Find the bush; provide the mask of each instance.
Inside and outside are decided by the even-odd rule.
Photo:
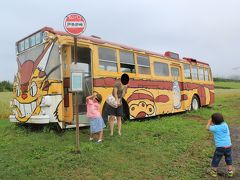
[[[8,81],[1,81],[0,84],[0,92],[8,92],[13,90],[13,84]]]

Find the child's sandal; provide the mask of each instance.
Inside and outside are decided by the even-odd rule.
[[[102,143],[102,139],[100,139],[95,143]]]
[[[217,177],[217,171],[213,170],[215,169],[210,169],[208,173],[210,174],[208,175],[211,175],[213,177]]]
[[[232,170],[228,170],[227,176],[229,177],[233,177],[233,171]]]

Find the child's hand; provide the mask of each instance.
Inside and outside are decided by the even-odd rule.
[[[206,124],[206,129],[209,130],[209,128],[212,124],[212,120],[210,119],[209,118],[207,125]]]
[[[95,91],[93,91],[93,96],[96,97],[97,96],[97,92]]]
[[[210,125],[212,124],[212,120],[210,118],[208,121],[209,126]]]

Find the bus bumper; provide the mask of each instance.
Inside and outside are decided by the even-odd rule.
[[[24,123],[37,124],[48,124],[50,122],[50,118],[49,115],[40,115],[36,116],[31,116],[31,118],[26,122]],[[19,123],[19,122],[15,117],[14,115],[10,115],[9,118],[10,122],[12,122]]]

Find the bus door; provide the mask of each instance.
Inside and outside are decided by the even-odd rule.
[[[173,85],[172,90],[172,98],[174,111],[178,111],[180,109],[184,109],[183,104],[181,102],[181,91],[183,88],[183,79],[182,75],[181,66],[177,64],[171,64],[171,73]]]
[[[88,119],[86,117],[86,97],[92,94],[92,66],[91,61],[92,63],[91,56],[91,50],[90,48],[82,47],[77,47],[77,65],[83,73],[83,77],[82,82],[83,91],[78,93],[78,109],[79,123],[80,127],[82,125],[88,125],[89,123]],[[76,112],[75,93],[73,96],[73,106],[74,122],[76,119],[76,115],[75,110]],[[72,45],[72,63],[74,63],[74,48]]]

